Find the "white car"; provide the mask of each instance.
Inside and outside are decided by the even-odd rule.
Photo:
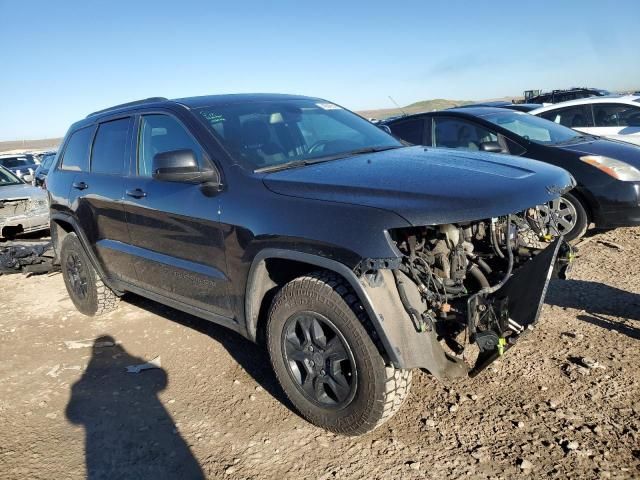
[[[585,133],[628,142],[640,145],[640,95],[628,95],[624,96],[592,97],[564,102],[543,107],[530,111],[529,113]]]
[[[44,190],[27,184],[8,169],[0,166],[0,238],[9,238],[19,234],[45,230],[49,228],[49,208],[47,195]]]

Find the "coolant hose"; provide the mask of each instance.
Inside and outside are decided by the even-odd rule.
[[[474,264],[472,264],[468,271],[471,276],[476,280],[483,289],[491,287],[486,277],[482,272],[478,266]]]
[[[491,244],[493,248],[495,253],[501,258],[504,259],[504,255],[500,249],[500,248],[497,241],[497,237],[495,229],[495,225],[493,221],[491,221],[490,230],[490,232]],[[507,228],[507,237],[508,235],[508,226]],[[508,244],[508,240],[507,238],[507,242]]]
[[[397,270],[392,270],[401,302],[410,317],[411,317],[415,327],[420,332],[421,321],[421,317],[419,312],[414,308],[411,305],[405,291],[402,279],[399,276]]]
[[[487,288],[483,288],[479,293],[490,294],[496,291],[504,285],[511,275],[512,270],[514,261],[512,248],[511,248],[509,231],[511,224],[511,214],[507,218],[506,248],[508,257],[508,267],[506,272],[504,276],[500,282],[492,287]]]
[[[476,261],[477,263],[480,267],[486,274],[490,274],[492,273],[492,269],[491,268],[482,258],[478,257],[477,256]]]

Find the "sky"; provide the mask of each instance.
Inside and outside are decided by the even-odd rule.
[[[120,1],[0,1],[0,140],[31,139],[63,136],[70,124],[97,109],[150,96],[179,97],[223,93],[261,92],[302,94],[326,98],[353,110],[393,107],[389,95],[400,105],[433,98],[474,100],[521,95],[524,90],[592,86],[614,90],[640,89],[640,33],[637,0],[584,1],[425,1],[228,1]]]

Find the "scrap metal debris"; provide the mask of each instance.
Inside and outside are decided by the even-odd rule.
[[[159,355],[152,360],[146,363],[136,365],[126,366],[126,373],[139,373],[144,370],[153,369],[161,369],[161,359]]]
[[[54,254],[51,242],[35,243],[24,243],[8,242],[4,244],[0,244],[0,274],[30,273],[37,274],[47,273],[57,269],[53,264]]]

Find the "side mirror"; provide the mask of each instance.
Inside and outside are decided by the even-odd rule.
[[[175,182],[192,183],[197,184],[206,182],[219,185],[221,181],[217,170],[200,170],[195,154],[192,150],[188,149],[160,152],[154,156],[152,162],[152,176],[155,180]]]
[[[389,126],[382,124],[377,127],[389,134],[392,135],[392,132]]]
[[[504,153],[504,151],[500,144],[497,142],[490,141],[488,142],[484,142],[480,144],[480,150],[484,152],[495,153]]]

